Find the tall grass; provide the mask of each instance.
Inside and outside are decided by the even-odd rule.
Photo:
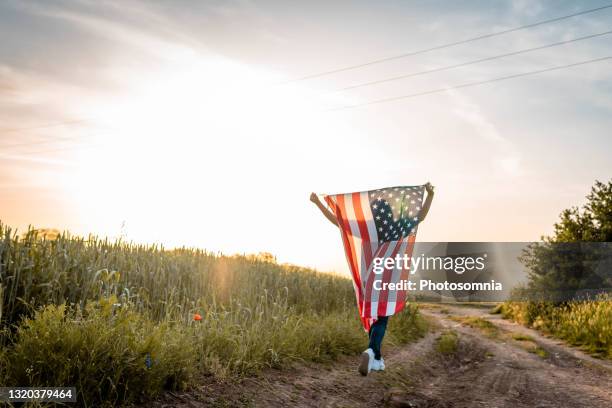
[[[171,319],[187,319],[192,312],[234,306],[249,308],[255,306],[266,308],[281,301],[296,311],[332,312],[343,309],[355,299],[348,279],[294,266],[285,266],[250,256],[224,256],[197,249],[165,250],[157,245],[147,246],[102,239],[92,236],[86,239],[63,234],[53,240],[39,239],[35,230],[30,230],[20,238],[9,228],[0,223],[0,283],[2,287],[2,324],[16,323],[22,315],[30,313],[38,307],[47,304],[78,304],[83,308],[88,300],[115,295],[122,301],[129,301],[141,312],[156,320]]]
[[[564,340],[573,345],[579,346],[593,354],[612,359],[612,297],[608,295],[599,295],[596,299],[565,302],[561,304],[555,304],[551,302],[518,301],[506,302],[500,306],[498,311],[505,317],[527,326],[535,328]]]
[[[90,237],[85,239],[62,234],[51,240],[40,238],[33,229],[20,237],[0,223],[0,383],[23,386],[77,386],[80,405],[94,406],[122,404],[152,396],[162,390],[188,387],[199,374],[230,378],[252,374],[266,367],[281,367],[302,361],[329,362],[341,355],[359,353],[368,341],[357,316],[352,285],[349,279],[294,266],[277,264],[269,259],[250,256],[227,256],[196,249],[167,250],[159,246],[145,246]],[[423,334],[425,327],[416,307],[410,306],[391,321],[389,337],[391,342],[404,343]],[[192,320],[195,313],[201,315],[201,321]]]

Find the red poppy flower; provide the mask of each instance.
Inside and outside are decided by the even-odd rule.
[[[202,316],[201,315],[196,313],[193,317],[194,321],[200,321],[202,320]]]

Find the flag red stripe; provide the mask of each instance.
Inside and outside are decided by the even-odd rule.
[[[390,291],[387,289],[385,290],[381,290],[379,296],[378,303],[377,316],[386,316],[388,296]],[[393,274],[394,267],[387,269],[386,267],[383,273],[383,278],[381,283],[381,287],[385,283],[389,283]],[[401,239],[396,242],[396,244],[391,255],[392,259],[396,256],[400,249],[403,243],[403,239]]]
[[[366,284],[364,289],[365,293],[365,297],[364,316],[371,317],[371,310],[372,294],[374,281],[377,276],[372,270],[372,265],[370,264],[368,271]],[[388,249],[390,242],[384,242],[379,246],[375,252],[374,257],[381,257],[385,255]]]
[[[332,202],[330,206],[334,211],[338,223],[341,228],[341,231],[345,248],[345,251],[351,272],[358,291],[356,294],[359,310],[361,311],[363,299],[363,295],[360,275],[356,257],[355,246],[354,248],[355,243],[350,234],[350,226],[345,214],[346,214],[346,209],[343,195],[338,195],[334,197],[337,199],[337,204]],[[331,199],[329,201],[326,196],[326,201],[330,204]]]

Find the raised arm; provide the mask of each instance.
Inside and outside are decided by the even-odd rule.
[[[427,192],[427,196],[422,208],[418,216],[419,222],[422,222],[424,220],[428,213],[434,196],[434,186],[430,183],[428,182],[425,187]]]
[[[310,200],[315,204],[327,219],[333,224],[337,226],[337,222],[336,218],[333,213],[326,208],[315,193],[313,192],[310,196]]]

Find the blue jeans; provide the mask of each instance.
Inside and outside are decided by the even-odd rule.
[[[379,316],[374,324],[370,327],[369,334],[369,347],[373,350],[375,358],[380,361],[381,355],[381,345],[386,329],[389,316]]]

